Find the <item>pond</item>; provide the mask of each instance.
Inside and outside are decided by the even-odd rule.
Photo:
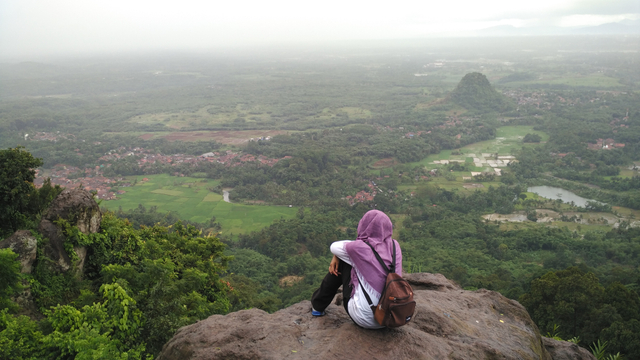
[[[555,200],[560,199],[565,203],[569,203],[573,201],[576,206],[585,207],[588,201],[592,201],[597,202],[597,201],[589,199],[583,198],[567,190],[561,188],[548,186],[534,186],[528,188],[527,191],[530,192],[535,193],[542,197]]]

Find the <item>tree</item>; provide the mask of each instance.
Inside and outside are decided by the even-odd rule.
[[[9,298],[18,290],[21,288],[20,283],[21,278],[20,273],[20,262],[17,261],[18,255],[14,253],[11,249],[0,249],[0,309],[8,307],[11,305]]]
[[[533,134],[527,133],[523,139],[524,144],[525,143],[539,143],[541,140],[541,136],[537,134]]]
[[[572,267],[558,272],[549,272],[538,279],[532,281],[530,292],[523,295],[519,300],[527,309],[542,331],[550,331],[555,323],[567,332],[564,337],[572,337],[579,336],[589,344],[596,339],[583,336],[587,330],[585,324],[592,314],[602,303],[604,289],[600,284],[597,277],[592,273],[584,273],[579,267]]]
[[[42,160],[34,157],[21,146],[14,148],[10,148],[6,150],[0,150],[0,210],[0,236],[5,235],[18,229],[26,224],[28,216],[32,212],[29,206],[31,197],[34,196],[35,188],[33,184],[35,177],[35,169],[43,164]]]
[[[640,321],[634,319],[624,321],[615,321],[612,325],[601,332],[602,339],[606,341],[610,344],[610,348],[612,352],[620,352],[625,354],[625,358],[636,359],[640,357]]]

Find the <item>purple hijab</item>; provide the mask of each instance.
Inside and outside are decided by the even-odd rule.
[[[366,240],[376,251],[387,266],[390,267],[393,251],[392,246],[396,246],[396,267],[395,272],[402,277],[402,256],[400,248],[396,241],[392,240],[392,225],[391,221],[387,215],[381,211],[377,210],[371,210],[366,213],[359,222],[357,230],[357,240],[345,244],[345,249],[353,264],[351,276],[352,297],[359,283],[356,273],[356,268],[368,284],[381,294],[385,285],[387,273],[379,263],[370,247],[365,242]]]

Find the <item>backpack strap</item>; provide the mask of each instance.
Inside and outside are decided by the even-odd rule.
[[[362,280],[361,282],[360,279],[358,279],[360,286],[367,301],[374,314],[375,314],[375,306],[374,306],[370,297],[365,289],[362,284]]]
[[[378,261],[386,272],[387,272],[387,274],[391,273],[395,273],[396,263],[396,244],[395,240],[392,239],[393,251],[392,262],[390,266],[388,268],[379,255],[375,250],[369,243],[365,241],[365,242],[372,250]]]
[[[377,259],[383,268],[387,273],[387,274],[391,273],[395,273],[396,261],[396,243],[392,238],[393,248],[393,255],[392,262],[389,268],[386,265],[379,255],[375,250],[369,243],[365,241],[365,242],[372,250]],[[358,281],[368,303],[374,313],[375,313],[375,307],[369,295],[363,286],[361,281],[358,277]]]

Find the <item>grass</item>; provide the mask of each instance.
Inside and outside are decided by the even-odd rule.
[[[549,135],[543,132],[534,130],[532,126],[505,126],[497,128],[496,139],[470,144],[462,148],[461,152],[465,154],[474,153],[477,155],[480,153],[497,153],[500,155],[510,155],[513,150],[518,150],[524,146],[535,146],[535,143],[523,143],[522,138],[529,133],[541,136],[541,141],[548,141]]]
[[[513,150],[517,150],[524,146],[535,146],[535,143],[523,143],[522,139],[528,133],[541,135],[541,141],[548,141],[549,135],[543,132],[534,130],[532,126],[501,126],[497,130],[495,139],[470,144],[461,148],[462,155],[451,155],[452,150],[444,150],[437,154],[433,154],[417,162],[408,163],[410,167],[419,166],[425,166],[431,169],[441,167],[439,164],[431,164],[436,160],[463,160],[467,161],[471,160],[467,154],[474,154],[478,156],[483,153],[497,153],[500,155],[510,155]],[[486,168],[476,168],[472,171],[482,171]]]
[[[413,162],[406,164],[411,167],[420,166],[426,166],[432,168],[440,167],[439,165],[429,164],[436,160],[446,160],[452,158],[451,154],[452,150],[443,150],[436,154],[432,154],[421,160],[417,162]]]
[[[638,219],[640,219],[640,210],[636,210],[624,207],[614,206],[613,205],[612,209],[621,215],[627,218]]]
[[[355,107],[345,107],[337,109],[338,111],[342,111],[348,114],[350,118],[361,119],[367,119],[371,117],[371,111],[370,111],[366,109]]]
[[[162,124],[171,129],[179,129],[197,125],[203,126],[210,125],[217,125],[226,123],[230,123],[235,119],[239,117],[245,117],[247,113],[237,109],[221,109],[211,106],[207,106],[191,112],[183,111],[170,113],[166,112],[162,113],[152,113],[135,116],[128,120],[133,123],[150,125],[151,124]],[[258,118],[270,119],[270,115],[261,113]],[[214,111],[209,112],[210,109]]]
[[[407,216],[406,214],[389,214],[390,219],[392,220],[393,228],[393,232],[392,237],[395,239],[399,239],[400,231],[404,228],[403,223],[403,222]]]
[[[477,158],[483,153],[497,153],[500,155],[510,155],[515,150],[525,146],[534,146],[538,144],[526,144],[521,141],[527,133],[531,133],[540,135],[542,141],[548,141],[549,135],[543,132],[534,130],[532,126],[503,126],[497,129],[496,139],[470,144],[460,149],[461,155],[452,155],[452,150],[443,150],[437,154],[433,154],[417,162],[407,163],[410,167],[423,166],[429,169],[441,168],[447,165],[433,164],[433,161],[440,160],[464,160],[470,172],[452,172],[456,177],[456,181],[449,181],[442,177],[434,177],[430,182],[444,189],[449,190],[458,189],[463,192],[468,193],[478,190],[485,191],[489,186],[500,187],[500,178],[496,176],[496,181],[482,183],[484,187],[477,189],[467,189],[463,188],[464,182],[462,178],[471,176],[470,171],[491,171],[493,170],[490,166],[480,167],[474,167],[472,161],[474,159],[467,154],[474,154]],[[374,170],[369,170],[373,174],[379,174],[379,167]],[[377,160],[370,165],[371,168]]]
[[[242,122],[255,125],[270,122],[280,122],[277,117],[271,117],[270,105],[247,105],[239,104],[234,108],[227,108],[216,106],[206,106],[194,111],[187,111],[152,113],[137,115],[128,119],[130,123],[142,125],[163,125],[166,130],[175,130],[186,129],[194,127],[219,126],[223,124],[232,124],[240,118],[245,119]],[[305,122],[314,123],[320,120],[328,120],[335,119],[339,113],[347,115],[351,119],[360,119],[362,120],[371,118],[372,114],[370,110],[357,107],[344,107],[335,109],[325,108],[319,113],[303,117]]]
[[[171,190],[161,189],[157,189],[150,192],[153,192],[151,193],[162,194],[172,196],[179,196],[183,195],[183,192],[181,191]]]
[[[620,172],[619,177],[626,178],[631,178],[631,177],[640,175],[640,174],[638,171],[626,169],[622,169]]]
[[[124,195],[119,195],[117,200],[103,201],[101,205],[111,210],[117,210],[120,206],[124,210],[136,208],[141,204],[146,207],[156,206],[159,212],[173,211],[186,220],[197,222],[208,222],[213,216],[222,226],[222,233],[226,235],[246,233],[259,230],[269,225],[275,220],[292,218],[299,209],[282,206],[249,205],[228,203],[224,202],[222,195],[211,192],[207,189],[216,185],[218,181],[185,177],[174,177],[164,174],[147,176],[149,180],[141,183],[140,176],[136,185],[121,189],[126,191]]]

